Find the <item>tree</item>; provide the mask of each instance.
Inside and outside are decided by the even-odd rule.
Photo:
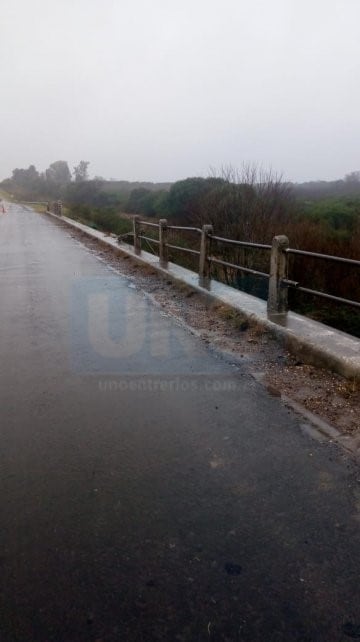
[[[72,182],[67,185],[64,195],[64,199],[72,204],[85,204],[91,206],[105,206],[109,205],[109,200],[108,195],[101,192],[102,183],[99,181],[94,180],[90,181],[84,181]]]
[[[12,179],[17,185],[26,186],[30,186],[39,179],[39,173],[36,169],[34,165],[30,165],[28,169],[19,169],[17,168],[13,170],[12,175]]]
[[[357,170],[345,175],[345,182],[350,183],[360,183],[360,170]]]
[[[271,170],[266,170],[256,165],[244,164],[239,171],[231,166],[220,169],[220,177],[222,181],[211,190],[202,201],[200,224],[211,222],[217,232],[224,236],[250,242],[259,241],[268,243],[275,234],[283,233],[284,225],[288,223],[294,210],[294,199],[291,187],[288,183],[282,181],[281,177]]]
[[[152,190],[144,188],[136,188],[131,191],[125,206],[125,208],[128,213],[139,214],[150,217],[166,215],[166,205],[168,193],[164,190]]]
[[[75,182],[83,182],[88,180],[88,169],[89,163],[90,162],[81,160],[78,165],[73,168],[73,170],[74,178]]]
[[[52,163],[46,171],[46,180],[51,184],[60,186],[65,185],[71,181],[71,175],[67,161],[59,160]]]
[[[34,165],[30,165],[28,169],[17,168],[13,170],[11,178],[7,180],[8,189],[14,193],[18,198],[29,199],[34,199],[45,192],[44,187],[45,183],[44,176],[39,174]]]
[[[168,194],[167,203],[168,210],[170,215],[180,221],[185,222],[193,221],[199,218],[203,200],[204,200],[207,194],[217,187],[224,183],[224,179],[217,177],[211,177],[207,178],[199,177],[192,177],[173,183]]]

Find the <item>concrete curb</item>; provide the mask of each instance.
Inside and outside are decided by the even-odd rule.
[[[60,218],[53,214],[47,214],[80,231],[121,255],[130,257],[139,264],[153,268],[166,277],[179,284],[185,284],[211,301],[231,307],[254,323],[261,326],[283,343],[286,348],[306,363],[334,371],[345,377],[360,380],[360,340],[350,335],[292,312],[283,314],[269,315],[266,302],[213,280],[205,287],[199,284],[199,279],[197,274],[173,263],[168,263],[168,269],[160,266],[158,257],[142,250],[141,255],[135,255],[133,246],[123,243],[119,244],[116,238],[82,224],[64,216]]]

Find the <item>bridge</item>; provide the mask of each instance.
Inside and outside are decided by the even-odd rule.
[[[360,637],[360,545],[360,492],[358,464],[331,442],[311,439],[301,418],[269,394],[251,377],[246,365],[234,364],[208,348],[172,318],[163,314],[132,282],[109,267],[53,219],[16,204],[6,204],[7,213],[0,216],[0,370],[1,580],[0,639],[4,642],[40,642],[194,640],[255,641],[343,640]]]

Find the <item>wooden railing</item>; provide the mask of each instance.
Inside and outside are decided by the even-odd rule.
[[[288,311],[288,288],[293,288],[300,292],[332,301],[338,304],[350,306],[360,309],[360,301],[340,297],[330,293],[302,286],[300,282],[288,279],[289,257],[297,255],[360,268],[360,261],[346,258],[316,253],[290,248],[288,238],[283,235],[275,236],[271,245],[247,242],[221,237],[214,234],[212,225],[204,225],[200,228],[188,226],[169,225],[167,219],[162,219],[157,223],[141,220],[139,216],[133,216],[133,238],[135,254],[141,254],[143,240],[156,245],[158,249],[159,262],[162,267],[167,267],[169,250],[174,250],[189,254],[198,258],[198,271],[200,283],[206,285],[210,282],[212,266],[220,266],[251,275],[268,279],[268,298],[267,303],[268,311],[273,314],[282,314]],[[269,271],[265,272],[219,258],[223,245],[240,248],[269,252]],[[198,249],[180,246],[169,242],[169,231],[193,233],[200,239]],[[157,238],[147,236],[144,232],[144,228],[150,228],[158,231]]]

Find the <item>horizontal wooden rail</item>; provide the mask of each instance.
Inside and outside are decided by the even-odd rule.
[[[286,253],[292,255],[296,255],[314,258],[321,259],[334,262],[357,266],[360,267],[360,260],[349,259],[344,257],[340,257],[331,255],[328,255],[301,250],[289,248],[286,251]]]
[[[340,297],[333,295],[320,291],[310,289],[305,287],[297,286],[295,290],[330,300],[339,303],[355,307],[360,308],[360,302]]]
[[[143,240],[157,244],[159,244],[160,243],[158,239],[153,239],[155,238],[148,237],[144,235],[139,235],[139,238]]]
[[[174,250],[186,252],[191,254],[199,256],[200,255],[200,251],[194,250],[190,248],[186,248],[179,246],[174,245],[172,244],[166,243],[167,248],[173,249]]]
[[[230,244],[234,246],[238,246],[247,248],[262,249],[271,250],[272,246],[270,245],[257,243],[245,242],[211,235],[211,240],[214,240],[223,243]]]
[[[224,266],[237,270],[257,276],[268,278],[269,278],[269,274],[239,265],[209,256],[208,259],[210,262],[215,264]]]

